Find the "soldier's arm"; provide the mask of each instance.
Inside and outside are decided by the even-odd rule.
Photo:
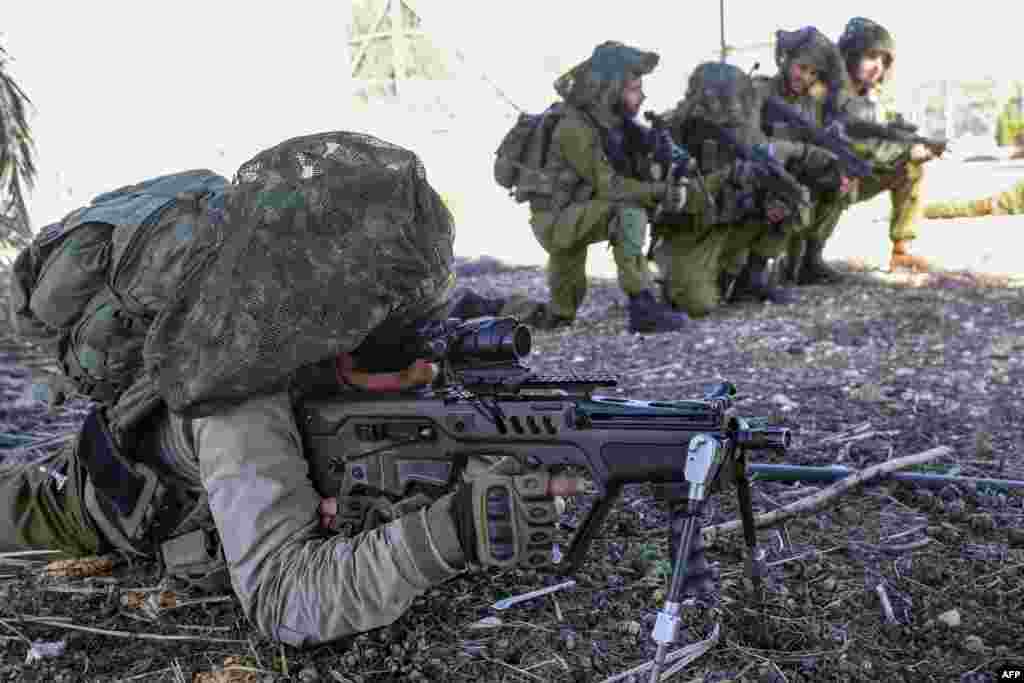
[[[904,165],[910,161],[910,154],[912,145],[879,139],[851,140],[851,148],[862,158],[880,167],[896,168]],[[872,121],[876,118],[874,109],[876,105],[860,97],[845,96],[838,99],[837,108],[842,115],[854,117]]]
[[[662,197],[665,191],[665,183],[648,182],[623,176],[615,171],[606,156],[597,132],[589,125],[571,116],[567,116],[558,123],[553,133],[551,153],[558,155],[587,183],[594,188],[594,198],[615,202],[634,202],[653,207]]]
[[[416,596],[459,573],[454,565],[463,563],[453,523],[441,502],[354,538],[326,537],[320,530],[319,506],[322,499],[312,485],[289,398],[285,393],[253,399],[224,414],[195,420],[193,431],[203,484],[208,493],[211,510],[221,536],[235,590],[249,619],[267,636],[295,646],[317,644],[389,624],[405,613]]]

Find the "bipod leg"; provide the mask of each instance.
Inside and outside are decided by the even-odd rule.
[[[734,462],[736,467],[735,478],[739,506],[745,542],[747,547],[746,562],[746,570],[754,588],[755,596],[759,604],[763,604],[764,590],[762,579],[767,570],[763,553],[758,549],[750,488],[750,481],[747,474],[747,457],[745,449],[740,449]]]

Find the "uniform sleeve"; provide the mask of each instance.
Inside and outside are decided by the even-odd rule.
[[[781,139],[772,139],[771,143],[775,149],[775,156],[791,173],[795,173],[801,176],[819,176],[827,173],[835,168],[836,157],[826,149],[810,144]]]
[[[201,476],[222,541],[233,586],[248,617],[262,634],[294,646],[317,644],[391,623],[407,610],[414,598],[458,573],[453,564],[462,564],[455,530],[447,514],[447,498],[389,524],[351,538],[324,535],[319,529],[319,497],[311,481],[288,394],[256,398],[226,413],[196,420],[193,429]]]
[[[560,155],[567,165],[571,167],[581,179],[594,188],[594,198],[615,202],[635,202],[654,207],[664,190],[664,184],[642,181],[622,176],[615,171],[607,158],[597,133],[592,126],[569,114],[556,125],[552,138],[552,153]]]
[[[871,138],[870,139],[851,140],[851,147],[861,158],[879,166],[894,168],[903,165],[909,161],[911,145],[902,143]],[[878,123],[884,123],[881,119],[877,105],[861,97],[852,97],[848,96],[840,100],[837,107],[844,115]]]

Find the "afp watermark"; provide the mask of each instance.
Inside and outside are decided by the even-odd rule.
[[[1022,663],[1018,666],[1010,665],[1004,665],[996,669],[996,681],[1014,681],[1024,683],[1024,663]]]

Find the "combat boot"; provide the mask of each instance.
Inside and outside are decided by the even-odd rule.
[[[777,286],[773,281],[775,273],[775,260],[766,258],[752,253],[738,280],[732,298],[737,301],[744,300],[766,301],[776,304],[788,304],[793,303],[797,300],[794,295],[789,289]]]
[[[927,272],[931,270],[931,266],[929,262],[922,257],[911,254],[909,250],[911,240],[894,240],[893,244],[889,270],[893,272],[901,271],[906,272]]]
[[[656,333],[678,331],[684,329],[689,322],[689,318],[685,313],[674,311],[670,307],[655,300],[653,295],[650,291],[646,290],[639,294],[630,296],[628,304],[628,329],[630,333]]]
[[[841,282],[843,278],[841,274],[826,263],[822,256],[825,244],[824,240],[807,239],[805,252],[802,264],[795,280],[797,285],[834,284]]]
[[[785,254],[781,257],[779,267],[779,283],[785,283],[798,284],[805,259],[807,248],[807,240],[798,238],[793,238],[789,245]]]

